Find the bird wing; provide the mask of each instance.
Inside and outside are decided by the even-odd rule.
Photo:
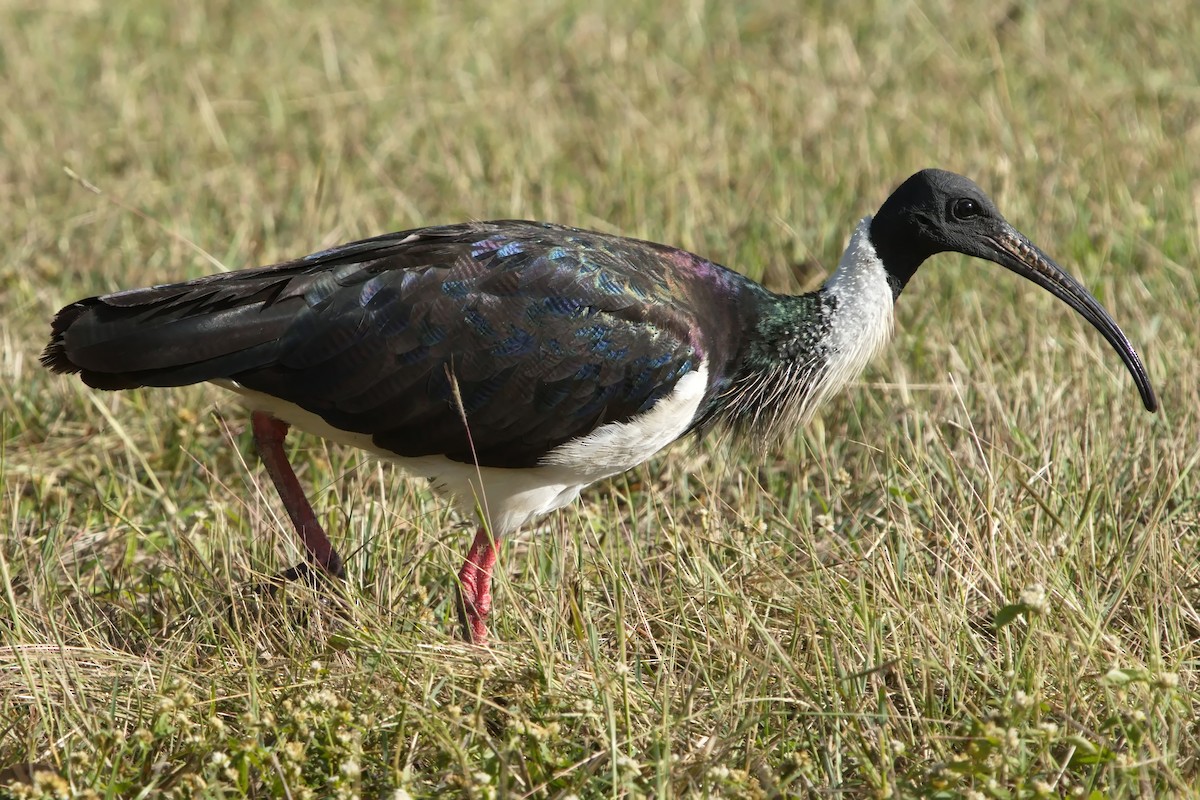
[[[639,241],[541,223],[505,221],[446,226],[401,232],[338,247],[280,265],[91,298],[62,309],[42,361],[57,371],[81,372],[86,383],[101,388],[177,385],[221,378],[297,405],[342,430],[371,435],[377,446],[402,456],[440,455],[485,466],[529,466],[554,447],[608,423],[628,420],[649,410],[708,355],[698,335],[694,288],[668,262],[708,264],[687,253]]]

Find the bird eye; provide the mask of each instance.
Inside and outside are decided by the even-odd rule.
[[[952,202],[950,208],[951,214],[955,219],[964,220],[982,215],[982,209],[979,203],[972,199],[968,198],[961,198]]]

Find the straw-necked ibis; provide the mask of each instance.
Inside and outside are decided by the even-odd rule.
[[[551,224],[522,221],[475,222],[402,231],[336,247],[291,262],[83,299],[58,312],[42,360],[54,372],[79,373],[86,385],[107,390],[213,382],[235,393],[250,412],[254,440],[313,564],[340,578],[344,566],[316,518],[281,447],[290,426],[375,453],[451,493],[468,514],[482,508],[483,520],[459,574],[461,611],[469,640],[484,642],[498,542],[537,516],[569,504],[583,487],[638,465],[681,436],[722,426],[764,442],[792,430],[863,369],[893,333],[893,304],[924,260],[948,250],[995,262],[1048,290],[1096,327],[1124,360],[1149,411],[1158,404],[1138,354],[1112,318],[1082,286],[1007,222],[973,181],[932,168],[913,175],[855,229],[836,270],[817,292],[796,296],[777,294],[727,268],[674,247]]]

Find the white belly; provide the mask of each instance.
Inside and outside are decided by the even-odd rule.
[[[247,408],[269,414],[301,430],[335,442],[358,448],[395,463],[412,475],[430,479],[436,489],[450,493],[463,513],[470,514],[482,508],[494,535],[503,537],[541,514],[569,505],[586,485],[637,466],[684,433],[696,415],[707,384],[707,370],[702,361],[699,368],[680,379],[671,394],[658,402],[651,410],[627,422],[606,424],[582,439],[567,442],[547,454],[536,467],[513,469],[485,467],[454,461],[439,455],[403,457],[379,448],[369,436],[336,429],[320,417],[286,401],[246,389],[232,380],[213,382],[236,393]]]

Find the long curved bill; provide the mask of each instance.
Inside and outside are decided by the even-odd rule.
[[[998,235],[986,237],[995,262],[1042,287],[1074,309],[1097,329],[1117,352],[1130,372],[1147,410],[1157,412],[1158,402],[1140,357],[1126,336],[1109,314],[1083,286],[1011,225],[1005,224]]]

